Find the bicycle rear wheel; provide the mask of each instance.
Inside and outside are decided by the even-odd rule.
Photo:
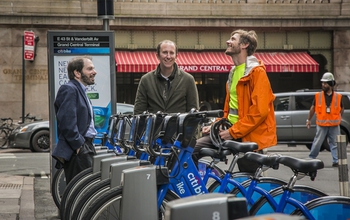
[[[117,220],[121,220],[120,209],[123,189],[122,185],[111,189],[104,193],[99,196],[91,205],[89,210],[85,214],[82,219],[96,220],[111,219]],[[163,204],[160,211],[159,219],[164,219],[165,207],[166,203],[179,198],[178,196],[171,191],[168,191],[163,201]]]
[[[1,128],[0,133],[0,147],[4,147],[6,145],[8,138],[8,134],[9,136],[7,129],[3,128]]]
[[[311,187],[302,185],[295,185],[293,188],[293,192],[291,193],[291,197],[303,203],[305,203],[314,199],[321,197],[327,196],[326,194],[321,191]],[[268,201],[266,197],[262,197],[251,207],[250,212],[251,215],[260,215],[264,214],[275,213],[275,207],[272,207],[272,206]],[[276,202],[278,204],[283,195],[284,191],[282,187],[279,187],[269,192],[269,193],[273,198]],[[284,214],[290,214],[297,209],[293,205],[289,204],[287,204],[283,211]]]
[[[343,219],[345,220],[350,218],[350,199],[349,197],[339,196],[328,196],[324,197],[321,197],[313,200],[305,204],[306,207],[315,219],[320,220],[339,219]],[[292,213],[292,215],[296,215],[303,216],[303,214],[301,210],[297,210]]]

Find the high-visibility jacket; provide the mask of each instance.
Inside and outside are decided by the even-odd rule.
[[[248,56],[246,62],[246,68],[244,76],[239,80],[236,87],[238,102],[238,110],[232,111],[229,106],[230,96],[230,86],[234,69],[231,70],[226,88],[226,96],[224,108],[224,118],[227,118],[229,113],[238,114],[239,120],[229,128],[230,135],[235,139],[241,138],[243,142],[251,141],[258,143],[259,150],[273,146],[277,144],[276,125],[273,102],[275,97],[272,91],[270,83],[266,73],[265,67],[262,61],[258,61],[255,56]]]
[[[340,125],[341,121],[341,112],[342,108],[341,105],[342,95],[338,93],[334,92],[333,91],[332,97],[333,95],[331,103],[329,107],[330,111],[328,114],[326,110],[327,109],[324,92],[323,91],[315,94],[315,104],[314,102],[316,117],[316,124],[320,126],[336,126]]]

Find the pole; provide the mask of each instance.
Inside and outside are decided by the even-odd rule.
[[[346,136],[344,135],[338,135],[337,138],[337,144],[338,158],[339,168],[338,166],[339,174],[339,181],[340,195],[343,196],[349,196],[349,180],[348,171],[347,156],[347,152],[346,148],[348,143],[346,141]]]
[[[103,19],[103,27],[105,31],[108,31],[109,29],[109,19]]]
[[[23,34],[22,41],[22,123],[24,123],[25,117],[25,67],[24,50],[24,36]]]

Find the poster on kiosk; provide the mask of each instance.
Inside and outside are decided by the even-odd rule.
[[[114,32],[110,31],[48,31],[48,53],[49,83],[49,98],[50,120],[50,130],[51,152],[56,147],[57,139],[57,123],[54,110],[54,103],[57,92],[60,86],[67,83],[69,80],[67,70],[67,65],[72,58],[79,56],[91,56],[97,74],[95,80],[95,84],[87,86],[87,95],[90,99],[92,103],[94,115],[95,125],[98,134],[94,141],[95,145],[101,143],[101,139],[98,139],[107,131],[109,117],[116,112],[116,93],[115,72],[116,68],[114,55],[115,51],[114,42]],[[54,168],[56,161],[52,160],[51,166]]]

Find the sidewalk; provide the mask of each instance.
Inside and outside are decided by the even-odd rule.
[[[0,174],[0,219],[5,220],[18,220],[16,219],[35,220],[34,208],[35,210],[34,201],[34,177],[17,176],[13,176],[5,174]]]

